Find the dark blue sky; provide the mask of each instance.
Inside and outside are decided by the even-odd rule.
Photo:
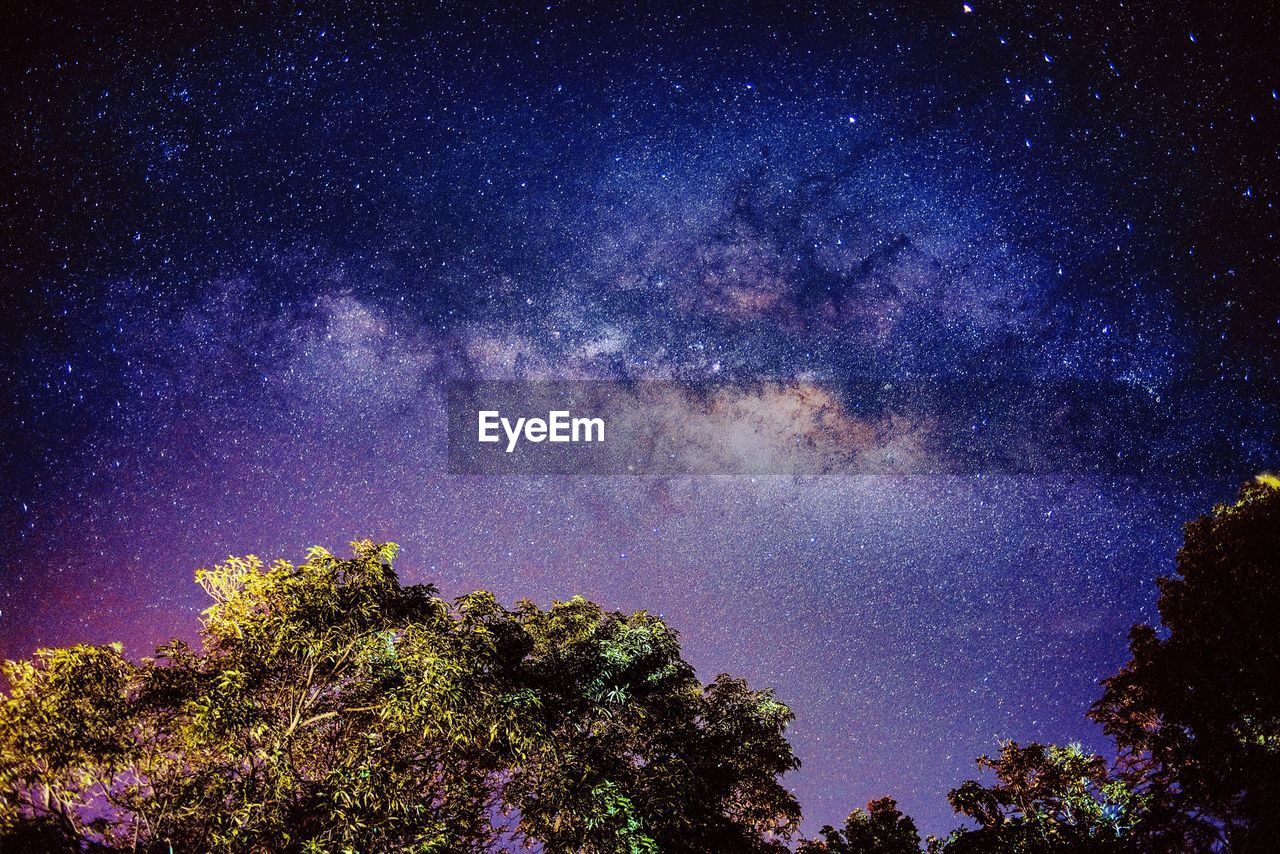
[[[29,9],[6,31],[0,80],[5,168],[0,176],[4,313],[0,354],[0,653],[20,657],[45,644],[122,639],[137,654],[172,633],[190,634],[202,602],[190,572],[232,553],[297,556],[305,546],[373,535],[405,544],[401,574],[457,595],[479,586],[543,601],[582,592],[618,608],[648,608],[668,615],[704,678],[726,669],[775,688],[799,713],[793,736],[805,767],[793,777],[811,830],[875,795],[893,794],[933,833],[953,824],[943,796],[1000,737],[1099,741],[1082,712],[1123,657],[1128,624],[1153,616],[1154,576],[1170,568],[1181,524],[1275,461],[1280,317],[1275,211],[1280,115],[1276,28],[1260,13],[1163,4],[955,5],[517,5],[485,12],[452,3],[420,12],[279,6],[269,13]],[[932,460],[964,446],[992,464],[961,477],[485,479],[443,474],[440,386],[453,378],[713,379],[747,384],[763,375],[782,382],[784,401],[816,388],[852,412],[856,387],[945,382],[875,421],[878,444]],[[1063,452],[1043,417],[1066,388],[1077,433],[1068,449],[1072,473],[1029,477]]]

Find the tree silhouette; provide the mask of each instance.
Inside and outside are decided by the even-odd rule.
[[[971,819],[978,827],[957,829],[947,840],[931,840],[930,851],[952,854],[1125,854],[1137,852],[1145,813],[1144,798],[1125,781],[1109,773],[1106,761],[1077,745],[1059,746],[1005,742],[998,757],[983,756],[977,760],[979,767],[996,775],[992,786],[970,779],[947,795],[955,811]]]
[[[1129,664],[1105,683],[1105,694],[1090,713],[1116,740],[1133,776],[1150,790],[1152,801],[1153,850],[1206,850],[1216,842],[1242,854],[1280,851],[1280,479],[1264,475],[1243,488],[1236,503],[1217,505],[1211,513],[1186,525],[1184,544],[1178,555],[1175,576],[1159,579],[1159,607],[1162,629],[1140,624],[1131,631]]]
[[[885,797],[868,803],[866,810],[856,809],[849,815],[843,827],[838,830],[828,825],[819,830],[820,839],[802,841],[798,848],[798,854],[821,854],[826,851],[832,854],[919,854],[921,841],[913,820],[901,812],[892,798]]]

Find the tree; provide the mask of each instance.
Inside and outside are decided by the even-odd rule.
[[[955,811],[973,820],[978,827],[957,829],[947,840],[931,840],[930,851],[951,854],[1126,854],[1137,851],[1144,811],[1143,797],[1124,780],[1110,774],[1103,758],[1085,751],[1079,745],[1059,746],[1005,742],[998,757],[981,756],[977,761],[980,768],[995,773],[995,784],[987,786],[976,780],[967,781],[947,795]]]
[[[430,586],[401,586],[391,566],[396,547],[364,541],[347,560],[315,548],[299,566],[244,557],[196,574],[214,602],[204,614],[200,651],[175,641],[135,665],[115,646],[43,650],[31,661],[5,664],[8,689],[0,706],[0,847],[77,845],[108,850],[245,851],[471,851],[533,842],[549,852],[779,851],[798,821],[798,806],[777,778],[798,764],[783,734],[792,712],[770,694],[723,675],[704,688],[681,656],[676,634],[654,615],[610,613],[579,597],[541,610],[526,601],[509,611],[483,591],[446,604]]]
[[[821,828],[818,840],[805,840],[799,845],[798,854],[821,854],[826,851],[832,854],[919,854],[921,841],[913,820],[901,812],[892,798],[885,797],[868,803],[866,810],[856,809],[849,815],[843,828],[838,830],[828,825]]]
[[[1105,684],[1105,694],[1090,713],[1118,743],[1129,766],[1151,791],[1160,846],[1165,850],[1207,850],[1215,841],[1240,854],[1280,850],[1280,630],[1280,479],[1264,475],[1243,488],[1235,504],[1219,504],[1209,514],[1188,524],[1173,577],[1159,579],[1159,603],[1162,631],[1148,625],[1135,626],[1130,635],[1131,660]]]

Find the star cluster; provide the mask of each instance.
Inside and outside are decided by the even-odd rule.
[[[0,89],[4,134],[0,455],[0,653],[23,657],[39,645],[124,639],[133,654],[194,627],[202,602],[190,571],[233,553],[297,556],[305,546],[373,535],[403,543],[402,575],[454,595],[485,586],[507,600],[587,594],[612,607],[663,612],[705,678],[725,669],[776,689],[799,713],[793,738],[805,766],[791,777],[812,830],[871,797],[892,793],[932,833],[953,824],[943,796],[999,738],[1100,741],[1081,714],[1123,655],[1128,624],[1152,617],[1154,576],[1169,569],[1181,523],[1275,460],[1280,322],[1275,210],[1280,119],[1275,27],[1258,12],[1081,3],[1057,8],[805,3],[787,7],[535,5],[385,9],[276,7],[272,13],[32,7],[9,27]],[[912,398],[908,419],[886,419],[887,442],[970,454],[955,477],[464,478],[444,473],[442,387],[451,378],[751,381],[763,377],[855,410],[864,388],[937,388]],[[1042,473],[1062,452],[1043,417],[1065,399],[1076,424],[1067,470]]]

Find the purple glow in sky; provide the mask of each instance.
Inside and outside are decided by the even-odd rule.
[[[1124,656],[1127,627],[1154,615],[1154,577],[1170,569],[1182,524],[1275,460],[1280,307],[1277,295],[1274,57],[1254,23],[1192,10],[1095,14],[1086,10],[840,7],[807,10],[590,13],[552,5],[515,13],[238,16],[30,11],[18,17],[0,89],[10,166],[3,173],[5,327],[0,349],[0,655],[22,658],[43,645],[120,640],[137,656],[174,634],[191,637],[205,603],[191,573],[235,553],[298,559],[307,546],[369,537],[402,543],[401,579],[436,584],[447,597],[487,587],[506,603],[586,595],[609,606],[664,614],[704,680],[726,670],[775,689],[798,713],[791,735],[804,767],[790,776],[810,832],[873,797],[892,794],[928,833],[955,826],[944,796],[1000,738],[1103,743],[1082,714]],[[773,414],[819,394],[841,418],[864,410],[856,391],[977,377],[1008,395],[939,392],[912,398],[907,416],[874,420],[877,443],[945,465],[940,446],[1039,464],[1054,458],[1040,414],[1066,388],[1088,439],[1068,449],[1078,468],[1039,476],[1001,465],[953,476],[698,477],[478,477],[446,474],[442,393],[449,379],[738,382],[744,406]]]

